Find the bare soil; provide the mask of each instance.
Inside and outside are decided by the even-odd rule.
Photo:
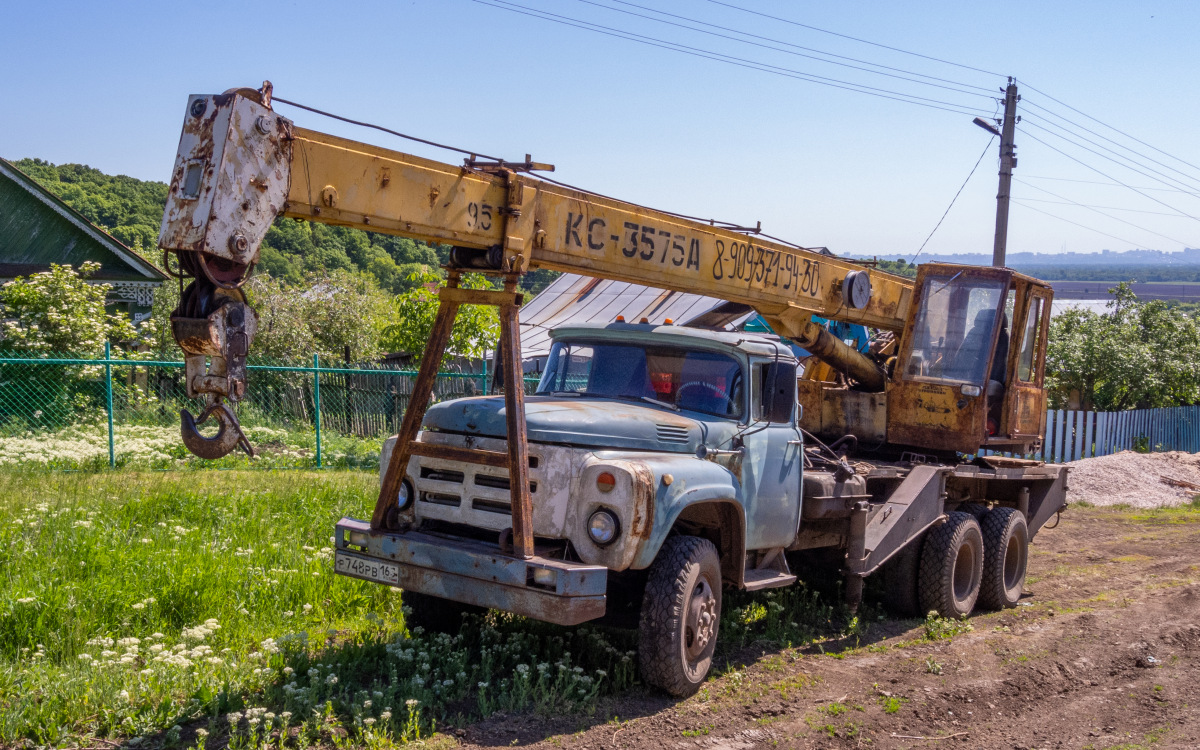
[[[799,747],[803,748],[1198,748],[1200,739],[1200,510],[1143,511],[1126,508],[1071,508],[1056,528],[1041,531],[1032,548],[1026,596],[1016,609],[972,616],[973,630],[948,640],[927,641],[921,620],[879,620],[856,643],[830,643],[802,650],[757,643],[732,655],[699,695],[678,702],[641,689],[603,701],[591,716],[497,715],[467,728],[458,741],[467,748],[522,747],[616,749]]]

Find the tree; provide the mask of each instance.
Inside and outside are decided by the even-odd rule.
[[[348,350],[352,362],[372,361],[381,354],[380,333],[387,323],[391,305],[388,298],[368,275],[343,270],[310,273],[300,289],[267,274],[256,274],[246,285],[248,299],[259,315],[258,332],[252,344],[252,352],[257,356],[279,361],[297,362],[308,361],[315,352],[328,359],[342,360]]]
[[[36,354],[67,353],[81,355],[103,355],[105,342],[130,343],[154,331],[153,321],[146,321],[140,334],[125,314],[108,314],[105,309],[105,299],[110,287],[103,284],[91,284],[86,280],[101,267],[97,262],[84,262],[77,270],[68,265],[53,264],[50,270],[11,280],[0,287],[0,317],[5,319],[0,334],[0,350]]]
[[[437,289],[445,283],[434,273],[426,271],[412,274],[408,279],[416,286],[413,290],[402,295],[396,300],[396,322],[383,329],[382,344],[389,351],[404,351],[420,359],[430,338],[438,307]],[[443,361],[454,355],[472,358],[482,357],[489,348],[494,348],[499,337],[499,317],[497,309],[491,306],[463,305],[459,309]],[[478,274],[466,274],[462,277],[461,286],[468,289],[486,289],[491,288],[486,278]]]
[[[1140,302],[1126,283],[1111,290],[1114,297],[1103,315],[1090,310],[1070,309],[1052,319],[1047,357],[1047,386],[1052,407],[1061,408],[1070,404],[1072,393],[1077,393],[1080,405],[1085,409],[1108,410],[1167,407],[1197,403],[1200,399],[1200,327],[1194,317],[1161,301]]]

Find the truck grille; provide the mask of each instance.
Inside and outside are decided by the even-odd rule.
[[[689,433],[686,427],[664,424],[656,424],[656,431],[658,440],[665,443],[684,444],[688,442],[689,437]]]

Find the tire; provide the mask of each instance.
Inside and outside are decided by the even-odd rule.
[[[638,654],[641,675],[646,682],[676,697],[685,697],[694,694],[705,680],[711,667],[721,615],[721,575],[718,550],[708,539],[690,536],[672,536],[665,541],[650,569],[643,598],[639,625]]]
[[[414,628],[421,627],[427,632],[438,633],[458,634],[462,626],[464,616],[471,614],[484,614],[486,609],[473,605],[465,604],[417,592],[404,590],[401,596],[402,602],[410,611],[405,617],[405,625],[410,631]]]
[[[919,601],[924,612],[933,611],[944,617],[957,618],[968,614],[973,610],[980,592],[984,559],[984,545],[979,523],[971,514],[957,511],[949,513],[947,522],[929,531],[922,549],[918,587]]]
[[[987,506],[977,503],[961,503],[957,509],[958,511],[968,513],[974,517],[982,525],[984,516],[989,512]]]
[[[918,583],[920,567],[920,556],[924,537],[913,540],[890,560],[885,565],[883,571],[884,605],[893,615],[906,618],[922,616],[918,592]]]
[[[982,536],[984,544],[984,561],[979,604],[987,609],[999,610],[1016,606],[1023,592],[1028,560],[1029,533],[1026,520],[1020,511],[1009,507],[998,507],[987,513],[981,522]]]

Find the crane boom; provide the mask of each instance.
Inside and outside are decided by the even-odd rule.
[[[766,318],[780,321],[781,333],[799,335],[798,326],[814,315],[900,332],[911,297],[912,281],[807,249],[796,248],[630,203],[556,185],[520,174],[490,174],[295,127],[289,189],[283,215],[481,250],[502,246],[524,260],[525,268],[539,267],[705,295],[751,306]],[[860,308],[848,303],[842,290],[847,274],[869,273],[870,296]]]

